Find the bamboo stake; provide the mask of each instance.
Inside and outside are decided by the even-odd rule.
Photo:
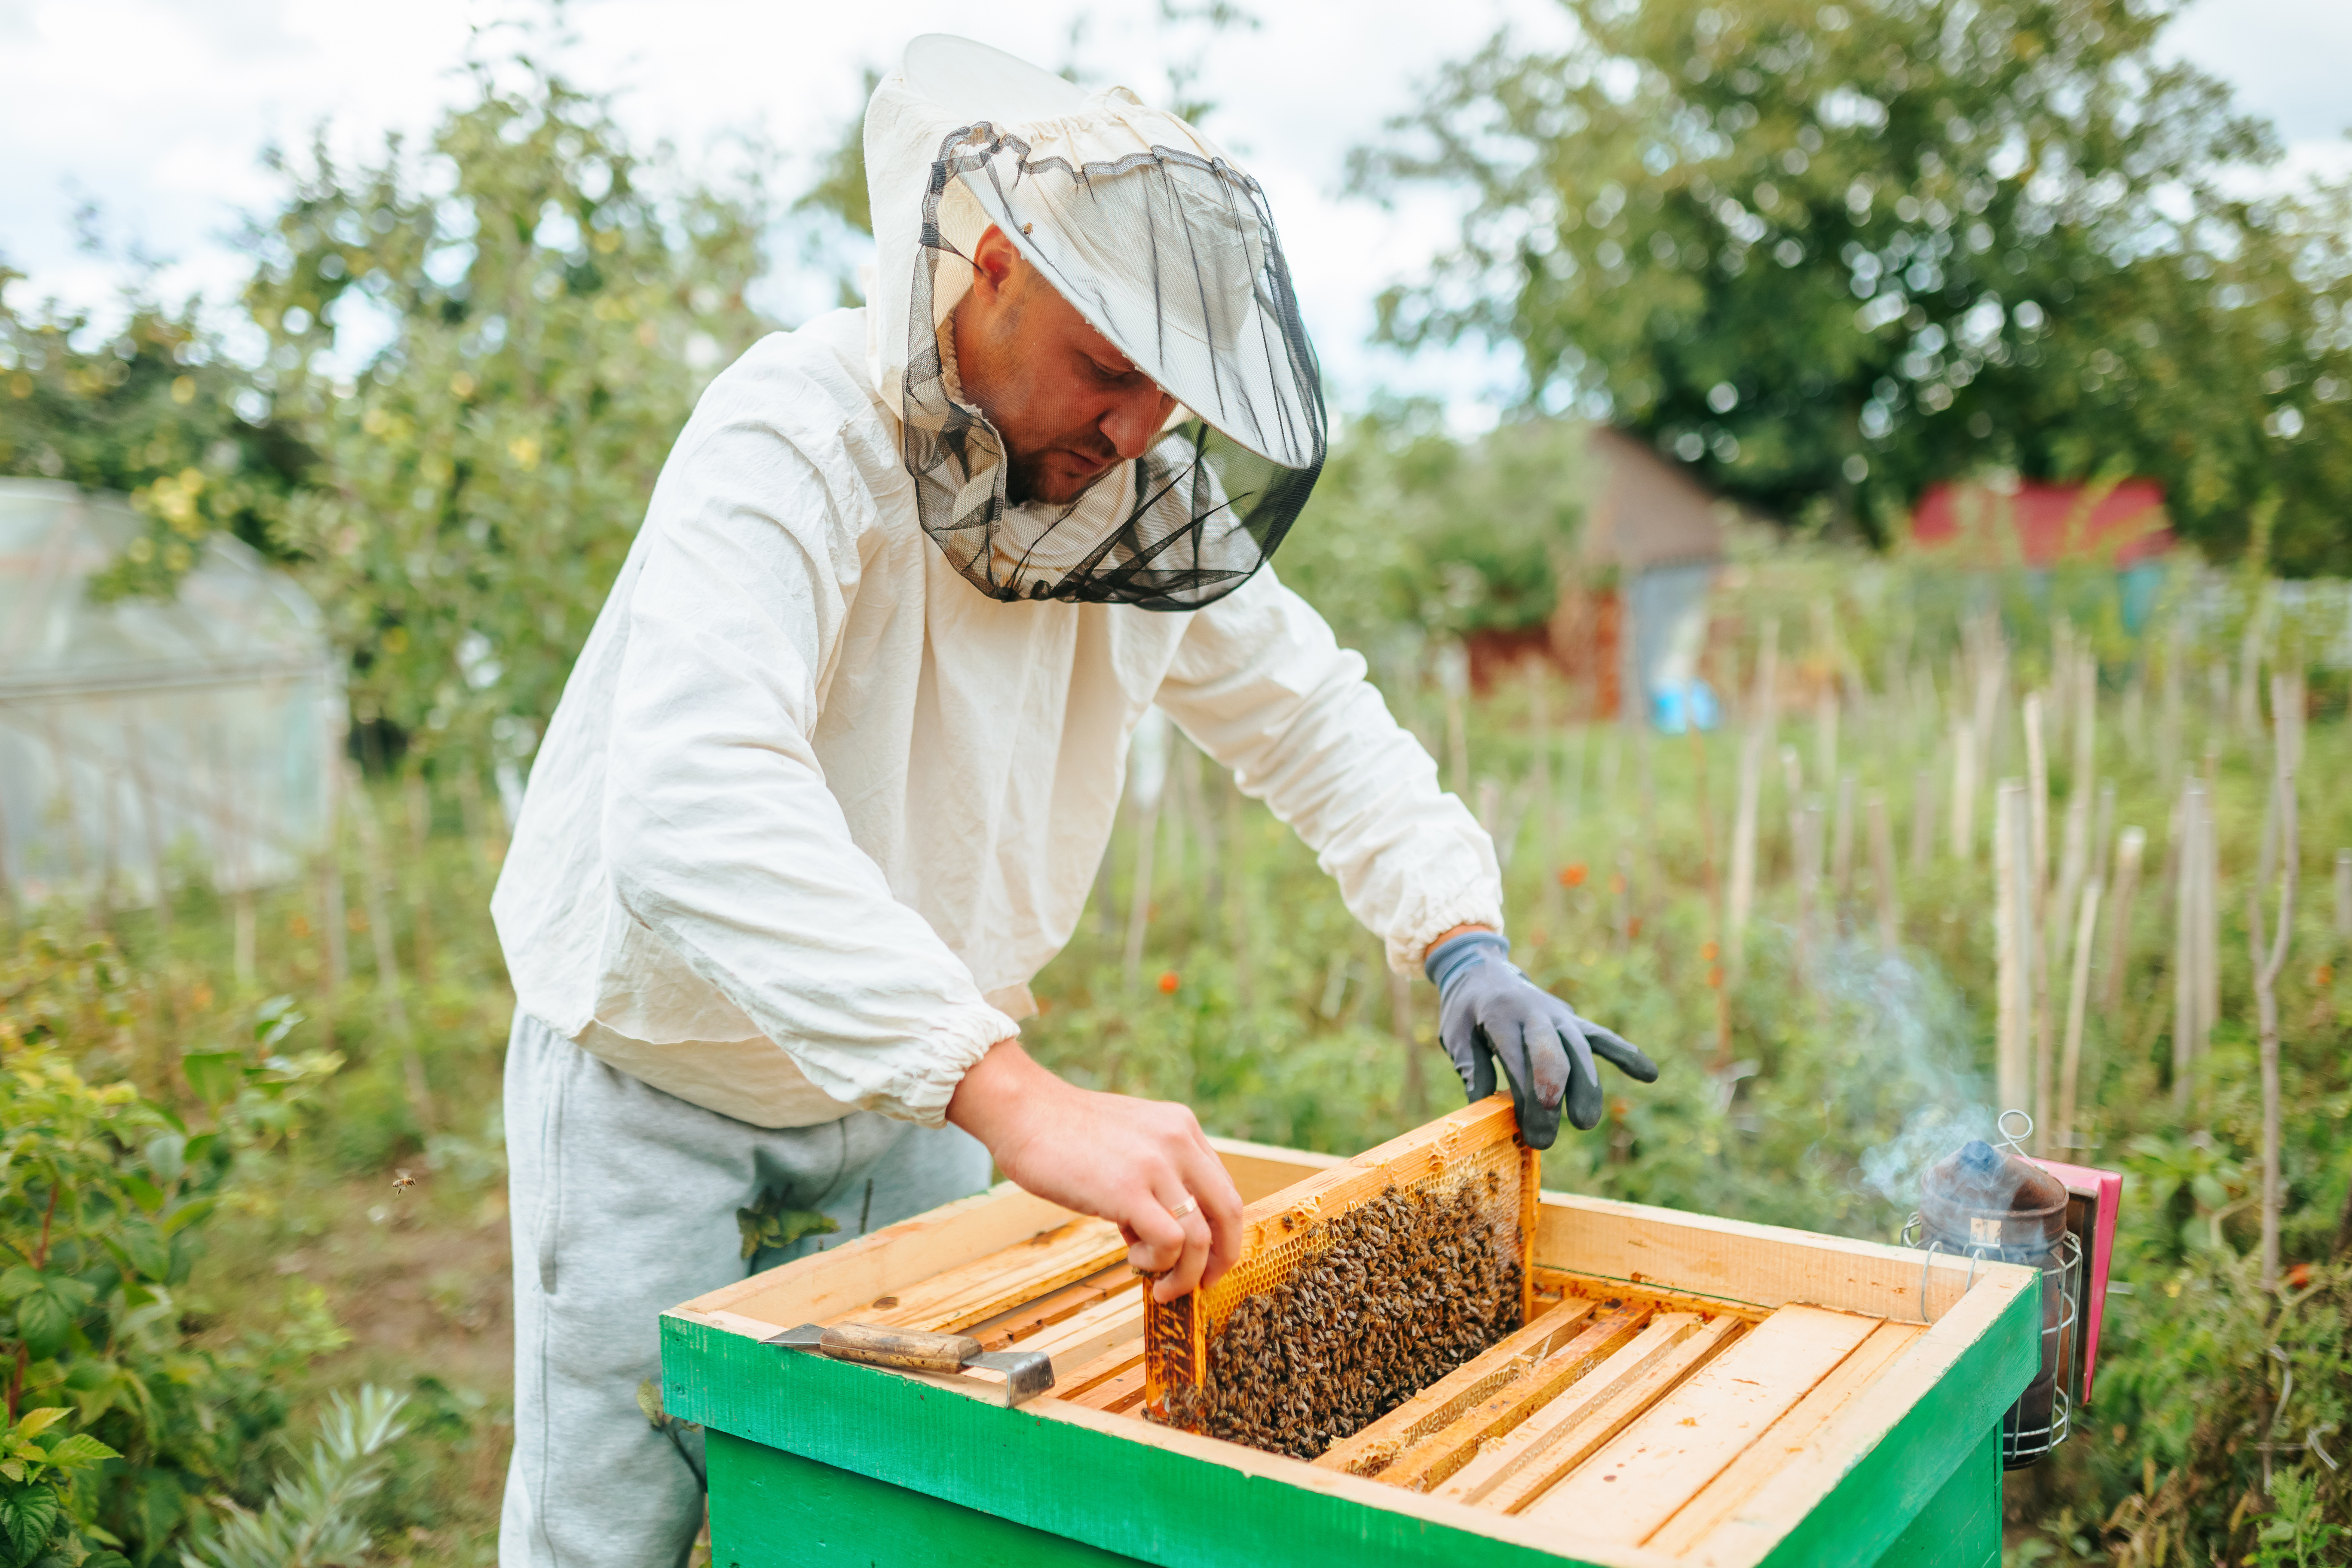
[[[1539,885],[1538,906],[1542,924],[1548,935],[1559,932],[1564,913],[1557,873],[1558,815],[1552,761],[1555,742],[1550,720],[1547,673],[1542,659],[1532,659],[1527,664],[1533,762],[1531,774],[1538,873]]]
[[[1883,794],[1874,793],[1866,804],[1875,879],[1879,940],[1882,950],[1891,955],[1899,950],[1899,929],[1895,853],[1886,800]]]
[[[1857,779],[1849,772],[1839,778],[1832,841],[1832,877],[1834,899],[1842,900],[1851,896],[1853,879],[1856,823],[1855,808]]]
[[[2082,889],[2078,919],[2074,923],[2073,963],[2056,1126],[2051,1143],[2061,1151],[2075,1147],[2074,1131],[2076,1123],[2083,1037],[2087,1007],[2092,950],[2102,891],[2101,883],[2094,878]]]
[[[2030,892],[2037,917],[2047,897],[2050,868],[2047,758],[2044,742],[2042,695],[2038,692],[2027,695],[2022,705],[2022,721],[2027,751],[2027,799],[2031,837]]]
[[[1449,762],[1449,786],[1457,797],[1465,797],[1470,788],[1470,781],[1465,702],[1469,678],[1467,654],[1459,643],[1448,642],[1439,649],[1436,658],[1436,672],[1444,703]]]
[[[1815,914],[1820,894],[1822,846],[1822,809],[1818,800],[1810,800],[1799,806],[1793,829],[1795,847],[1795,879],[1798,900],[1797,945],[1797,964],[1801,984],[1810,974]]]
[[[1815,773],[1824,782],[1838,776],[1839,751],[1840,701],[1834,687],[1825,687],[1816,702]]]
[[[1954,728],[1954,784],[1951,811],[1951,852],[1955,860],[1964,868],[1970,862],[1972,849],[1974,803],[1979,768],[1976,731],[1969,721],[1963,720]]]
[[[1994,819],[1993,855],[1996,883],[1997,1031],[1996,1077],[1998,1099],[2002,1109],[2023,1108],[2031,1092],[2028,990],[2030,896],[2024,884],[2030,854],[2022,783],[2007,779],[1999,785]]]
[[[2202,964],[2198,935],[2198,904],[2203,858],[2199,844],[2201,816],[2201,787],[2192,781],[2187,787],[2182,802],[2179,865],[2175,900],[2175,1011],[2172,1054],[2172,1096],[2177,1109],[2185,1111],[2189,1105],[2200,1008],[2200,984]]]
[[[2185,724],[2183,683],[2186,651],[2184,628],[2176,621],[2168,629],[2161,687],[2158,742],[2159,786],[2168,796],[2178,792],[2181,784]]]
[[[417,984],[425,988],[432,984],[436,947],[429,897],[431,879],[428,859],[431,822],[431,798],[418,765],[404,770],[403,794],[409,849],[408,876],[404,879],[411,922],[411,957]]]
[[[1793,743],[1783,743],[1780,758],[1783,786],[1788,801],[1787,816],[1790,854],[1790,868],[1792,877],[1796,874],[1798,829],[1803,801],[1803,770],[1798,749]]]
[[[2198,1026],[2194,1038],[2200,1069],[2220,1015],[2220,872],[2216,803],[2218,792],[2209,779],[2200,799],[2200,826],[2197,843],[2200,852],[2197,935],[2200,955]]]
[[[2116,856],[2115,875],[2116,889],[2109,921],[2110,932],[2102,1005],[2111,1014],[2121,1009],[2132,918],[2140,879],[2146,837],[2144,830],[2136,826],[2124,827],[2119,837]]]
[[[1166,794],[1165,778],[1143,805],[1138,827],[1135,869],[1130,890],[1128,926],[1122,956],[1122,978],[1124,989],[1132,994],[1139,986],[1141,963],[1150,919],[1156,845],[1162,801]]]
[[[2298,678],[2280,673],[2273,677],[2273,713],[2277,728],[2272,803],[2281,845],[2277,922],[2274,939],[2265,955],[2260,880],[2247,893],[2248,941],[2254,973],[2263,1106],[2263,1184],[2261,1199],[2261,1262],[2263,1289],[2275,1291],[2279,1283],[2279,1238],[2282,1196],[2280,1172],[2281,1108],[2279,1016],[2276,985],[2292,942],[2294,905],[2299,863],[2295,764],[2299,747],[2288,705]]]
[[[1389,974],[1390,1026],[1403,1052],[1403,1111],[1406,1121],[1416,1124],[1427,1115],[1428,1100],[1422,1053],[1415,1039],[1411,977],[1408,973],[1391,969]]]
[[[1757,889],[1760,798],[1766,757],[1775,729],[1778,624],[1769,620],[1765,626],[1755,689],[1742,742],[1739,779],[1731,849],[1730,881],[1727,900],[1727,986],[1737,987],[1743,977],[1747,931]]]
[[[1223,850],[1230,859],[1224,880],[1228,931],[1234,951],[1236,997],[1244,1016],[1254,1010],[1256,1000],[1252,913],[1254,886],[1250,880],[1244,833],[1244,804],[1243,793],[1228,775],[1225,795]]]
[[[1706,907],[1714,927],[1708,948],[1707,984],[1716,994],[1717,1044],[1714,1069],[1719,1072],[1729,1064],[1731,1047],[1729,1001],[1722,964],[1725,941],[1724,903],[1718,879],[1717,825],[1712,816],[1709,762],[1704,730],[1695,721],[1686,725],[1694,754],[1696,803],[1703,829],[1703,873]],[[1556,886],[1556,879],[1546,873],[1547,886]]]
[[[354,781],[348,792],[364,864],[363,891],[385,1020],[401,1050],[407,1095],[422,1131],[432,1131],[437,1121],[429,1085],[403,994],[391,900],[392,879],[372,800],[362,781]]]
[[[2116,783],[2111,779],[2101,782],[2098,790],[2098,799],[2090,841],[2093,856],[2089,875],[2104,883],[2109,881],[2114,874],[2109,854],[2113,844],[2114,820],[2117,801]]]
[[[1935,799],[1934,794],[1936,774],[1932,768],[1921,768],[1915,773],[1911,827],[1911,858],[1914,873],[1925,875],[1931,863],[1933,853]]]

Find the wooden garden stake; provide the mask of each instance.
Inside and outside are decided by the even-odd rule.
[[[1953,728],[1954,784],[1951,806],[1951,852],[1955,860],[1964,868],[1970,862],[1973,837],[1973,813],[1979,769],[1977,732],[1968,720],[1962,720]]]
[[[2102,1004],[2111,1014],[2121,1008],[2132,918],[2140,879],[2146,837],[2144,830],[2136,826],[2125,827],[2119,836],[2115,862],[2116,892],[2109,921],[2110,931]]]
[[[1840,706],[1835,688],[1828,687],[1822,690],[1816,702],[1815,773],[1824,783],[1838,776]]]
[[[2100,783],[2090,842],[2092,856],[2089,876],[2104,883],[2111,879],[2114,869],[2109,858],[2113,838],[2114,820],[2117,799],[2117,786],[2113,779]]]
[[[2185,1110],[2189,1101],[2190,1081],[2200,1009],[2201,952],[2199,904],[2202,878],[2203,857],[2200,843],[2202,815],[2200,785],[2191,781],[2185,791],[2180,814],[2180,848],[2175,902],[2175,1011],[2172,1056],[2172,1096],[2177,1108]]]
[[[2279,1281],[2281,1096],[2279,1064],[2279,1023],[2276,984],[2290,948],[2299,857],[2295,784],[2297,741],[2287,699],[2294,693],[2297,677],[2281,674],[2273,677],[2273,711],[2277,731],[2271,808],[2283,852],[2279,857],[2277,924],[2266,954],[2262,911],[2263,879],[2250,885],[2247,895],[2248,942],[2254,973],[2263,1105],[2263,1185],[2261,1202],[2261,1267],[2263,1289],[2276,1290]]]
[[[1747,929],[1753,907],[1758,878],[1758,845],[1762,780],[1775,725],[1778,623],[1769,620],[1765,626],[1754,694],[1750,703],[1740,756],[1740,770],[1730,858],[1730,880],[1727,899],[1727,986],[1737,987],[1743,976]]]
[[[1915,774],[1911,818],[1911,857],[1914,873],[1924,874],[1931,864],[1933,850],[1935,805],[1935,773],[1932,768],[1921,768]]]
[[[409,846],[407,889],[411,921],[412,963],[419,985],[431,985],[436,945],[430,910],[428,856],[432,810],[429,791],[419,767],[411,767],[404,772],[403,787]]]
[[[1135,869],[1130,892],[1128,926],[1122,957],[1123,987],[1130,994],[1138,989],[1150,916],[1153,879],[1155,850],[1162,799],[1166,794],[1164,778],[1142,806],[1137,832]]]
[[[1542,659],[1530,659],[1527,665],[1533,760],[1530,779],[1539,890],[1539,909],[1546,933],[1557,933],[1564,915],[1557,873],[1558,821],[1552,761],[1555,740],[1549,717],[1548,676]]]
[[[385,1020],[400,1047],[408,1099],[421,1128],[429,1132],[437,1124],[426,1076],[403,994],[391,900],[392,873],[387,863],[372,801],[362,781],[353,781],[347,792],[361,845],[364,868],[363,891]]]
[[[1716,1070],[1721,1071],[1730,1061],[1731,1040],[1728,989],[1726,985],[1723,961],[1725,936],[1724,907],[1717,869],[1717,824],[1712,815],[1707,750],[1704,730],[1694,721],[1686,725],[1694,753],[1696,806],[1703,828],[1703,871],[1706,906],[1712,921],[1711,958],[1706,979],[1716,995],[1717,1033]],[[1557,879],[1546,869],[1546,888],[1557,887]]]
[[[1459,642],[1449,642],[1442,646],[1436,655],[1436,675],[1444,702],[1448,752],[1450,789],[1458,797],[1465,797],[1472,783],[1470,779],[1465,704],[1469,682],[1468,657]]]
[[[1798,900],[1798,968],[1801,978],[1809,974],[1816,910],[1820,900],[1822,847],[1822,809],[1818,800],[1808,800],[1797,808],[1793,831],[1795,848],[1795,879]]]
[[[2030,1039],[2031,897],[2026,886],[2030,852],[2023,784],[2007,779],[1999,785],[1994,820],[1993,851],[1997,894],[1997,1092],[2001,1109],[2025,1108],[2032,1088],[2032,1058]]]
[[[1874,793],[1868,798],[1867,812],[1875,883],[1879,940],[1882,950],[1891,955],[1898,950],[1899,941],[1895,853],[1887,805],[1884,794]]]
[[[1427,1093],[1423,1071],[1423,1056],[1415,1038],[1411,976],[1407,973],[1389,969],[1390,1026],[1403,1052],[1402,1089],[1405,1118],[1410,1123],[1426,1116]]]
[[[1832,838],[1832,879],[1834,900],[1842,900],[1851,896],[1854,851],[1856,778],[1849,772],[1839,778]]]
[[[2047,895],[2050,868],[2048,807],[2048,772],[2043,730],[2043,704],[2042,693],[2029,693],[2022,702],[2022,722],[2027,752],[2027,802],[2030,828],[2029,889],[2037,918]]]
[[[2083,1037],[2086,1016],[2092,949],[2102,893],[2101,883],[2095,878],[2083,887],[2074,932],[2071,984],[2058,1103],[2057,1126],[2050,1141],[2052,1147],[2062,1152],[2074,1147]]]
[[[1227,858],[1222,886],[1224,914],[1224,932],[1234,955],[1237,1000],[1244,1012],[1254,1008],[1255,999],[1251,906],[1253,891],[1249,879],[1244,835],[1244,797],[1228,773],[1223,786],[1223,821],[1220,852]]]

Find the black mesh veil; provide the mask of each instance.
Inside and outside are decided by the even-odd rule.
[[[1303,506],[1326,458],[1327,424],[1318,372],[1263,190],[1224,160],[1158,145],[1102,163],[1033,157],[1025,142],[982,121],[947,136],[930,170],[914,269],[904,391],[904,461],[916,484],[921,526],[966,579],[990,597],[1130,604],[1155,610],[1192,610],[1229,594],[1273,554]],[[972,261],[948,237],[949,230],[998,226],[1048,282],[1181,404],[1179,418],[1135,461],[1117,466],[1069,507],[1013,506],[1003,443],[982,411],[962,400],[941,331],[943,312],[967,284]],[[958,222],[942,224],[942,204],[958,208]]]

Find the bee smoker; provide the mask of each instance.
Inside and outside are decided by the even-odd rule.
[[[2068,1436],[2083,1247],[2069,1226],[2070,1194],[2063,1182],[2026,1159],[1996,1149],[1981,1140],[1972,1140],[1928,1170],[1922,1185],[1920,1208],[1905,1237],[1928,1251],[2036,1267],[2042,1275],[2041,1362],[2037,1375],[2002,1420],[2001,1445],[2004,1468],[2021,1468],[2036,1462]]]

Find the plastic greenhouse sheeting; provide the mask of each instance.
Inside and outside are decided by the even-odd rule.
[[[297,877],[328,839],[345,712],[341,677],[317,606],[295,583],[237,540],[215,535],[173,599],[93,600],[89,583],[149,526],[121,498],[44,481],[0,480],[0,882],[10,899],[32,904],[60,894],[122,904],[152,902],[159,879],[206,879],[224,889],[247,889]]]

